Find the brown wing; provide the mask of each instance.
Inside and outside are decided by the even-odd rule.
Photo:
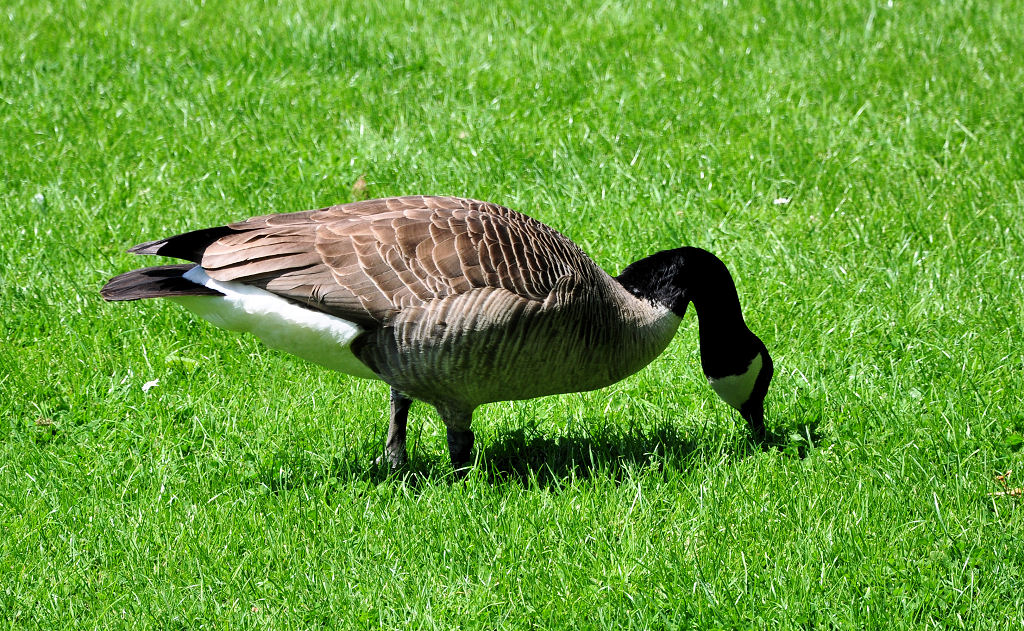
[[[526,216],[495,204],[458,198],[417,196],[372,200],[303,212],[265,216],[138,246],[131,251],[192,258],[215,280],[245,282],[335,315],[364,323],[381,322],[397,310],[483,287],[502,288],[528,299],[543,301],[561,278],[574,275],[587,280],[600,272],[594,263],[574,244],[558,232]],[[203,248],[185,239],[192,234],[209,242]]]

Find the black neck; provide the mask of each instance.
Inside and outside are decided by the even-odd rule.
[[[714,254],[698,248],[685,247],[660,252],[631,264],[616,279],[624,288],[637,297],[666,306],[682,319],[688,303],[692,302],[696,309],[699,323],[702,366],[706,374],[713,377],[735,374],[739,365],[746,366],[762,347],[759,340],[750,332],[744,321],[734,281],[725,265]]]

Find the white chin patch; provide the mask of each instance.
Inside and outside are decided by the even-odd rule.
[[[250,333],[261,339],[266,345],[340,372],[360,377],[376,379],[376,375],[351,352],[350,344],[364,330],[355,323],[295,304],[265,290],[238,282],[222,282],[211,279],[201,267],[197,266],[182,275],[188,280],[221,292],[224,296],[178,296],[171,299],[197,315],[219,327],[230,330]]]
[[[753,359],[744,373],[737,375],[732,375],[716,379],[708,377],[708,382],[721,399],[738,410],[747,402],[753,390],[757,378],[761,370],[763,361],[762,354],[758,353]]]

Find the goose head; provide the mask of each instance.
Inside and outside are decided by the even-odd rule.
[[[703,342],[702,346],[702,368],[711,387],[722,400],[738,411],[747,423],[756,438],[760,440],[764,438],[764,402],[774,371],[774,365],[769,353],[759,338],[750,331],[746,344],[737,344],[718,362],[709,367]],[[749,360],[744,359],[754,353]]]
[[[670,309],[681,319],[692,302],[698,315],[702,369],[711,387],[721,399],[740,413],[758,440],[764,439],[764,403],[774,371],[773,361],[764,343],[747,327],[743,317],[734,281],[726,266],[714,255],[700,248],[685,247],[659,252],[629,265],[616,280],[635,296]]]

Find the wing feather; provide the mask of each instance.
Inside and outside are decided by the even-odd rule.
[[[434,300],[480,288],[502,288],[530,300],[543,301],[561,279],[574,274],[583,282],[603,273],[579,248],[560,233],[528,217],[498,205],[450,197],[405,197],[363,201],[315,210],[255,217],[219,228],[202,230],[139,246],[133,251],[156,254],[189,253],[216,280],[249,283],[303,304],[368,325],[382,322],[401,309],[422,306]]]

